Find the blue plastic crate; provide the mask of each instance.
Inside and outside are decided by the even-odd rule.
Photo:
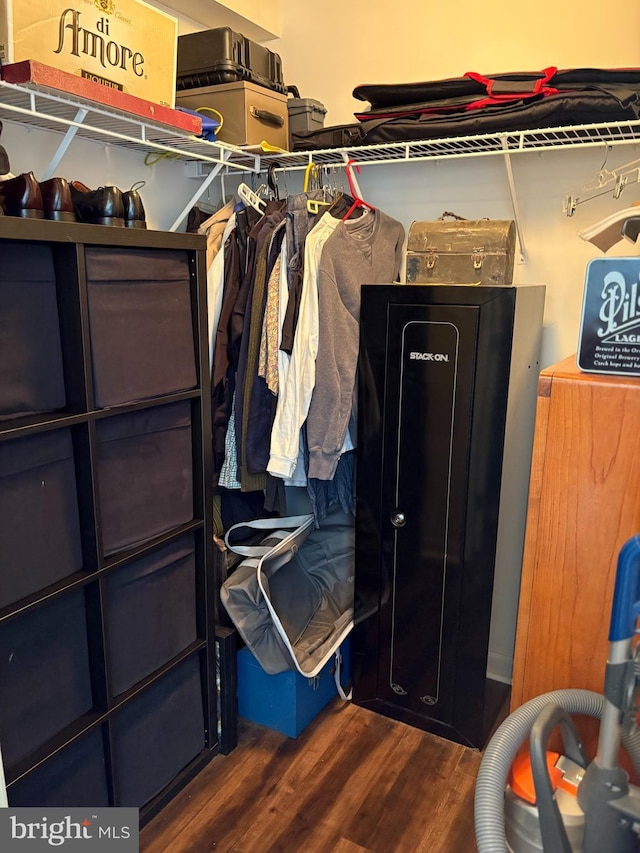
[[[237,652],[238,716],[282,733],[295,739],[338,692],[334,678],[335,658],[330,660],[315,679],[308,679],[296,671],[288,671],[274,675],[267,674],[247,648],[243,648]],[[345,685],[350,677],[350,641],[348,637],[342,645],[342,684]]]

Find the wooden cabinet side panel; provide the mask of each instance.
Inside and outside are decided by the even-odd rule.
[[[640,530],[640,444],[637,437],[640,420],[640,384],[602,380],[582,374],[571,377],[554,377],[544,424],[545,440],[537,438],[525,555],[523,583],[518,630],[512,708],[547,691],[571,687],[602,691],[608,647],[608,632],[618,553],[625,541]]]
[[[544,468],[552,377],[540,376],[538,384],[535,430],[532,457],[523,561],[518,612],[512,687],[512,708],[518,707],[522,703],[530,626],[535,615],[532,611],[533,605],[536,545],[538,534],[539,512],[544,476]]]

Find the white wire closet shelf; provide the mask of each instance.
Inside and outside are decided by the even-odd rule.
[[[49,178],[74,138],[140,150],[147,153],[164,154],[181,159],[200,161],[213,166],[225,164],[230,171],[256,171],[259,167],[259,159],[254,153],[244,152],[237,147],[220,142],[208,142],[176,127],[121,111],[75,95],[38,89],[27,84],[13,84],[0,79],[0,118],[65,135],[44,177]]]
[[[273,163],[277,170],[292,171],[306,169],[311,162],[321,167],[344,165],[351,159],[357,166],[433,161],[462,157],[501,156],[505,165],[519,248],[518,263],[526,263],[527,255],[510,155],[533,152],[567,150],[579,147],[611,147],[619,145],[640,143],[640,120],[632,121],[597,123],[516,131],[509,131],[416,141],[401,141],[389,143],[294,152],[281,155],[262,155],[261,167]]]
[[[618,122],[596,123],[525,130],[504,131],[482,134],[414,141],[402,141],[368,145],[358,145],[276,154],[263,155],[261,159],[267,162],[277,161],[282,169],[289,170],[304,169],[311,162],[320,165],[343,165],[345,153],[360,165],[394,163],[457,157],[472,157],[560,150],[577,146],[612,146],[626,144],[640,143],[640,120]]]
[[[152,152],[169,154],[183,160],[200,161],[205,165],[224,164],[226,172],[260,171],[262,165],[277,162],[283,170],[304,169],[311,162],[321,165],[343,165],[346,155],[356,160],[360,165],[394,163],[457,157],[472,157],[558,150],[575,147],[640,143],[640,120],[576,125],[526,130],[507,131],[415,141],[401,141],[369,145],[353,145],[305,151],[266,154],[219,142],[210,142],[164,124],[123,112],[77,96],[40,90],[28,84],[13,84],[0,79],[0,118],[65,134],[69,144],[74,137]]]
[[[565,150],[578,147],[613,146],[640,143],[640,120],[596,123],[536,129],[507,131],[415,141],[401,141],[369,145],[355,145],[304,151],[265,154],[253,147],[245,149],[221,142],[204,140],[178,128],[100,104],[92,100],[27,83],[14,84],[0,79],[0,119],[16,122],[61,134],[61,143],[40,180],[50,178],[73,140],[78,138],[196,162],[198,175],[204,180],[170,228],[176,231],[191,205],[196,203],[217,175],[240,175],[247,172],[258,173],[271,165],[278,171],[301,170],[314,163],[320,166],[343,165],[350,159],[359,165],[392,164],[463,157],[502,156],[505,163],[520,246],[521,261],[527,260],[511,164],[511,155],[533,152]]]

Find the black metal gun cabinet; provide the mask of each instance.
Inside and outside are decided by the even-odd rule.
[[[528,493],[545,287],[537,286],[364,285],[362,289],[360,354],[358,372],[358,416],[355,617],[353,640],[354,700],[357,704],[469,746],[482,747],[509,691]]]

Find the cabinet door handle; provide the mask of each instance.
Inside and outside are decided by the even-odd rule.
[[[258,120],[276,127],[282,127],[284,124],[284,118],[281,116],[274,113],[251,106],[250,109],[250,114]]]
[[[394,526],[398,528],[403,527],[406,523],[406,517],[404,513],[400,511],[396,511],[391,514],[391,521]]]

